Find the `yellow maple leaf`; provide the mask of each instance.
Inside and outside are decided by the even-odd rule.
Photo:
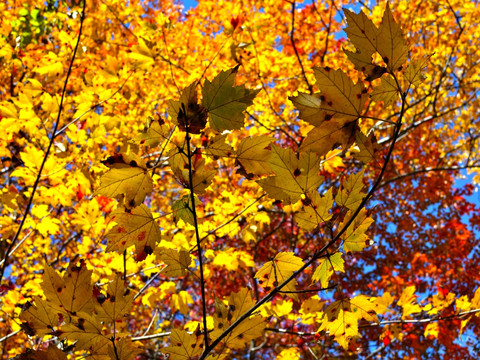
[[[136,253],[138,258],[144,259],[146,255],[152,254],[158,241],[160,241],[160,229],[153,216],[149,208],[146,205],[142,204],[129,211],[125,211],[121,209],[117,209],[112,213],[111,217],[117,224],[110,231],[107,235],[108,241],[106,251],[116,251],[121,253],[130,246],[135,245]]]
[[[269,164],[275,175],[257,181],[267,193],[276,199],[281,200],[288,204],[294,203],[300,199],[302,195],[306,195],[308,192],[316,190],[323,180],[319,174],[319,165],[320,159],[315,153],[300,153],[298,158],[291,149],[285,149],[276,145],[272,145],[271,156],[269,160]]]
[[[255,278],[259,279],[258,282],[267,292],[271,290],[278,285],[282,283],[293,274],[293,273],[304,265],[302,259],[289,252],[281,252],[276,255],[274,259],[264,264],[255,275]],[[294,294],[296,283],[295,279],[290,280],[282,290],[287,292],[287,295],[296,300],[298,300],[298,296],[295,292]]]
[[[203,335],[197,334],[197,330],[196,332],[190,334],[183,330],[173,329],[170,336],[170,343],[171,345],[162,349],[162,352],[166,353],[170,355],[169,359],[176,360],[193,360],[197,356],[201,354],[203,350]]]
[[[410,315],[414,313],[418,313],[422,311],[421,307],[416,303],[416,296],[414,295],[416,288],[414,285],[405,288],[403,291],[397,304],[403,308],[402,319],[406,319]]]
[[[120,274],[117,274],[113,281],[109,283],[107,290],[107,294],[106,298],[100,300],[97,296],[97,302],[95,307],[98,313],[96,317],[100,320],[113,322],[121,318],[130,311],[134,295],[130,290],[125,288],[125,282]]]
[[[109,197],[118,199],[124,197],[124,203],[127,208],[132,208],[141,204],[147,195],[151,193],[153,189],[153,182],[149,173],[143,160],[137,156],[123,154],[119,154],[108,158],[103,163],[111,168],[110,170],[101,177],[101,183],[94,195],[103,195]]]

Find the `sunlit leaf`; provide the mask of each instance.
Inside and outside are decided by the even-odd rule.
[[[365,233],[366,231],[374,221],[371,217],[368,217],[365,209],[362,209],[355,219],[350,225],[347,229],[342,236],[342,238],[344,241],[343,249],[345,252],[352,251],[362,251],[366,247],[370,246],[373,242]],[[346,223],[351,217],[352,213],[349,211],[345,217],[344,222],[340,226],[342,229]]]
[[[270,291],[278,285],[282,283],[296,271],[304,265],[302,259],[289,252],[281,252],[276,255],[274,259],[265,263],[257,272],[254,277],[258,279],[259,285],[266,291]],[[287,291],[286,294],[296,300],[298,299],[298,295],[294,292],[296,289],[296,282],[293,278],[281,291]]]
[[[202,103],[208,112],[211,121],[210,125],[214,131],[218,131],[238,129],[242,128],[244,124],[244,118],[243,111],[247,109],[252,103],[259,90],[251,90],[244,87],[246,86],[235,86],[234,82],[238,67],[232,69],[220,72],[212,81],[206,80],[202,90]]]
[[[362,192],[363,186],[364,169],[356,174],[351,174],[347,179],[342,182],[342,186],[336,194],[335,201],[338,205],[347,207],[350,210],[355,211],[359,206],[366,195],[366,194]]]
[[[334,119],[338,128],[342,128],[344,125],[357,119],[361,116],[367,96],[363,84],[359,82],[356,84],[340,69],[334,70],[328,67],[322,68],[314,68],[316,81],[316,85],[320,90],[320,94],[313,95],[301,93],[297,96],[289,97],[300,113],[300,118],[315,126],[319,126],[325,122],[329,122]]]
[[[319,174],[319,157],[313,153],[300,153],[298,158],[292,150],[273,145],[269,162],[270,167],[276,176],[268,177],[257,181],[268,194],[275,199],[282,200],[286,203],[293,203],[300,200],[301,196],[307,194],[308,192],[316,190],[323,180]]]
[[[312,276],[312,281],[315,282],[320,281],[321,286],[324,288],[328,287],[329,280],[334,271],[344,272],[344,261],[340,252],[338,252],[326,258],[320,258],[318,265],[315,270],[314,274]]]
[[[169,359],[176,360],[194,360],[197,356],[201,354],[203,350],[203,335],[198,334],[194,333],[190,334],[182,330],[172,329],[170,337],[170,346],[163,348],[162,352],[169,354]]]
[[[116,199],[124,198],[124,202],[125,206],[132,208],[141,204],[147,195],[151,193],[153,189],[153,183],[150,175],[143,160],[137,156],[122,154],[117,154],[106,159],[103,163],[111,169],[100,178],[101,183],[94,195],[102,195]]]
[[[96,308],[98,312],[97,318],[100,320],[114,322],[122,317],[130,311],[134,295],[130,290],[125,287],[125,281],[123,280],[121,275],[117,274],[113,281],[108,284],[106,299],[101,299],[97,298]]]
[[[299,213],[295,214],[295,220],[301,228],[307,231],[311,231],[321,224],[331,219],[332,216],[329,212],[333,205],[333,201],[332,188],[330,188],[323,197],[316,191],[309,192],[303,201],[304,205],[303,209]]]
[[[130,246],[134,245],[137,256],[151,254],[155,248],[156,244],[160,239],[161,234],[160,229],[153,216],[150,210],[145,204],[142,204],[128,211],[121,209],[116,210],[111,214],[111,218],[116,224],[107,235],[108,241],[106,251],[116,251],[121,253]]]
[[[248,174],[261,175],[270,173],[271,171],[269,163],[270,155],[270,150],[266,148],[273,142],[273,139],[267,136],[258,136],[254,137],[247,137],[241,141],[237,148],[236,155],[237,159],[245,169]]]

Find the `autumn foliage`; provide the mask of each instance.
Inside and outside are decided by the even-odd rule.
[[[479,83],[480,51],[478,47],[480,8],[470,1],[383,1],[366,8],[349,1],[200,1],[192,10],[170,0],[152,2],[100,0],[28,1],[0,3],[0,125],[1,186],[0,225],[0,339],[3,358],[30,359],[274,359],[375,358],[476,359],[480,357],[480,257],[479,246],[480,207],[473,199],[480,164]]]

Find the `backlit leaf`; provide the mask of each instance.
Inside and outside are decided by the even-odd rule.
[[[319,67],[314,69],[316,84],[320,90],[320,95],[301,94],[289,98],[300,112],[300,118],[315,126],[320,126],[323,122],[328,122],[334,119],[340,129],[347,123],[354,121],[361,116],[367,96],[363,84],[359,82],[356,84],[340,69],[334,70],[328,67],[324,68]]]
[[[269,161],[270,167],[276,176],[268,177],[257,181],[268,194],[273,198],[284,201],[286,204],[293,203],[300,200],[301,196],[307,194],[308,192],[316,190],[323,180],[319,174],[319,157],[313,153],[299,153],[299,159],[291,149],[285,149],[273,144]]]
[[[49,303],[38,296],[34,296],[35,305],[31,305],[21,313],[20,318],[23,322],[21,325],[22,329],[29,335],[32,336],[36,335],[41,336],[51,333],[59,324],[59,314],[53,309]]]
[[[344,261],[340,252],[338,252],[328,257],[320,259],[317,267],[312,277],[312,282],[320,281],[321,287],[325,288],[328,287],[330,277],[335,271],[344,272]]]
[[[190,265],[192,260],[189,252],[185,250],[180,250],[178,251],[174,249],[162,248],[159,252],[157,257],[168,266],[162,270],[162,273],[169,277],[178,277],[183,276]]]
[[[126,207],[132,208],[141,204],[147,195],[151,193],[153,189],[153,183],[150,175],[143,160],[137,156],[133,159],[132,155],[120,154],[108,158],[103,163],[111,169],[100,178],[101,183],[94,195],[103,195],[112,198],[124,198],[124,203]]]
[[[161,143],[167,139],[170,131],[170,127],[161,120],[152,120],[154,119],[148,121],[143,132],[140,133],[131,141],[137,144],[142,145],[154,147]]]
[[[358,128],[355,134],[355,141],[360,151],[352,155],[359,160],[366,164],[375,159],[375,154],[380,148],[376,141],[375,135],[372,130],[368,137],[360,130]]]
[[[364,169],[356,174],[351,174],[346,180],[342,182],[342,185],[336,195],[335,200],[338,205],[347,207],[350,210],[355,211],[358,207],[366,195],[365,193],[362,193],[363,185]]]
[[[183,330],[172,329],[170,337],[170,346],[163,348],[162,352],[169,354],[169,359],[176,360],[193,360],[202,353],[203,349],[203,335],[197,335],[196,332],[190,334]]]
[[[106,300],[97,301],[96,308],[98,312],[97,318],[100,320],[113,322],[121,318],[130,311],[134,295],[130,290],[125,287],[125,281],[123,280],[121,275],[117,274],[113,281],[108,284]]]
[[[120,253],[134,244],[137,257],[151,254],[155,248],[156,244],[160,239],[161,234],[160,229],[148,207],[144,203],[127,212],[122,209],[117,209],[112,213],[111,218],[116,224],[107,235],[108,241],[106,251],[116,251]]]
[[[385,107],[389,106],[399,99],[399,90],[394,78],[390,75],[381,77],[381,85],[375,86],[370,96],[377,102],[383,101]]]
[[[62,279],[52,267],[45,265],[44,270],[42,286],[45,295],[52,304],[51,306],[56,308],[62,311],[66,311],[73,314],[80,311],[89,312],[93,309],[91,277],[93,271],[87,270],[86,264],[82,261],[78,266],[72,261]]]
[[[375,52],[379,53],[386,65],[389,72],[392,73],[400,69],[406,60],[408,55],[408,47],[400,27],[395,21],[391,12],[388,2],[381,24],[378,29],[369,18],[362,12],[356,14],[346,9],[344,11],[347,20],[348,26],[345,30],[350,40],[358,51],[354,53],[346,51],[347,56],[355,65],[356,69],[364,72],[367,76],[367,80],[371,81],[381,76],[382,72],[377,70],[377,67],[370,66],[372,60],[372,56]]]
[[[131,360],[142,351],[136,347],[130,340],[125,338],[121,338],[120,340],[115,342],[115,349],[111,343],[109,346],[109,355],[111,359],[120,360]]]
[[[332,187],[330,188],[323,197],[316,191],[309,192],[303,201],[304,205],[303,210],[296,214],[295,215],[295,220],[302,229],[306,231],[311,231],[321,224],[331,219],[332,216],[329,212],[333,205]]]
[[[321,156],[327,154],[328,152],[341,145],[343,149],[347,149],[354,141],[354,136],[357,126],[355,122],[353,122],[346,124],[338,123],[336,119],[331,121],[322,123],[321,125],[312,129],[307,135],[299,149],[299,151],[314,152]]]
[[[209,140],[207,146],[206,144],[205,153],[206,155],[216,157],[231,157],[234,152],[233,148],[229,145],[224,142],[228,134],[218,135],[210,139]]]
[[[206,109],[198,103],[196,88],[196,81],[183,90],[180,99],[176,101],[170,100],[169,105],[168,112],[171,117],[173,122],[178,125],[179,128],[182,132],[187,130],[191,133],[198,134],[204,129],[207,121],[207,116]]]
[[[425,80],[425,76],[423,73],[428,61],[429,57],[422,58],[410,61],[407,66],[404,73],[405,78],[409,81],[411,85],[417,87]]]
[[[270,173],[271,171],[269,163],[270,155],[270,150],[266,148],[272,143],[274,139],[263,135],[244,138],[237,147],[236,156],[237,159],[245,169],[247,173],[258,175],[262,175]]]
[[[289,252],[281,252],[276,255],[274,259],[264,264],[255,275],[258,280],[259,285],[266,291],[270,291],[278,285],[282,283],[296,271],[304,265],[302,259]],[[281,291],[295,291],[296,282],[293,278]],[[287,295],[296,300],[299,298],[296,293],[287,293]]]
[[[251,90],[244,87],[246,86],[234,86],[234,82],[238,67],[232,69],[220,72],[212,81],[206,80],[202,90],[202,103],[208,112],[211,121],[210,125],[213,130],[220,132],[226,130],[241,129],[244,124],[244,118],[243,111],[252,104],[254,98],[260,90]]]
[[[72,318],[71,322],[62,326],[62,337],[66,338],[71,341],[76,341],[76,348],[81,349],[88,350],[103,338],[102,331],[103,326],[100,323],[95,317],[82,311]]]
[[[217,299],[216,302],[216,311],[214,317],[214,329],[212,333],[212,338],[214,339],[221,335],[226,328],[227,328],[255,304],[255,302],[252,298],[251,290],[243,287],[239,292],[231,294],[227,305]],[[246,319],[221,341],[228,347],[234,349],[245,347],[251,340],[261,336],[265,327],[265,321],[260,315],[253,315]]]
[[[172,210],[174,215],[175,222],[179,223],[178,222],[180,219],[189,224],[194,226],[194,219],[192,210],[193,206],[191,201],[191,197],[188,195],[186,195],[181,198],[175,201],[172,206]],[[198,199],[195,195],[195,204],[199,203]]]
[[[366,231],[374,221],[372,218],[367,216],[367,211],[363,208],[347,229],[342,236],[342,238],[344,241],[343,249],[345,252],[352,251],[362,251],[366,247],[370,246],[373,242],[365,233]],[[342,229],[344,225],[350,218],[352,213],[350,210],[345,217],[344,222],[340,226]]]

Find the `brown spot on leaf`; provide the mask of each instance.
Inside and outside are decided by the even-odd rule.
[[[84,323],[85,325],[85,319],[81,318],[79,318],[78,321],[77,327],[82,330],[85,330]]]
[[[138,241],[140,241],[140,242],[144,240],[146,236],[146,231],[141,231],[139,235],[138,236]]]
[[[148,255],[152,254],[153,253],[153,249],[149,246],[148,245],[144,247],[144,252]]]

